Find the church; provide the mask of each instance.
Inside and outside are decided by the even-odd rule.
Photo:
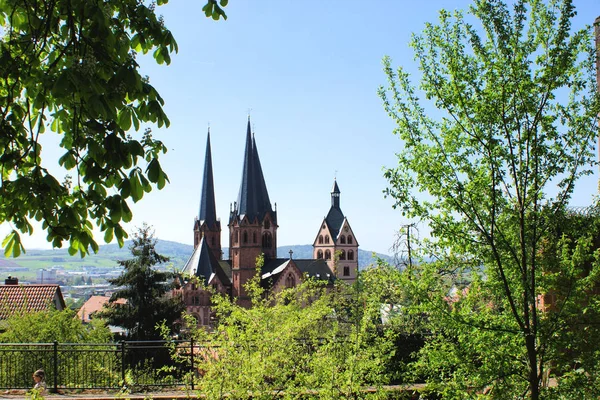
[[[235,298],[238,304],[249,308],[250,300],[245,288],[245,283],[257,273],[256,260],[261,253],[264,257],[264,266],[260,269],[261,285],[268,291],[276,292],[295,286],[307,277],[329,281],[340,280],[351,283],[355,280],[358,269],[358,243],[350,225],[340,207],[340,189],[334,179],[330,208],[320,225],[315,227],[316,234],[313,244],[313,259],[294,259],[291,250],[288,257],[279,258],[277,254],[277,231],[278,227],[277,210],[272,207],[262,169],[254,136],[251,131],[250,117],[248,119],[240,188],[237,200],[230,206],[228,223],[229,235],[229,258],[224,260],[221,242],[221,220],[217,217],[209,130],[207,138],[199,213],[194,220],[193,230],[194,240],[194,251],[182,270],[182,277],[194,276],[198,279],[182,279],[174,294],[181,296],[186,306],[187,312],[194,316],[200,325],[209,326],[211,321],[210,292],[202,288],[211,287],[216,291]],[[335,259],[336,253],[339,257],[336,265]],[[196,285],[199,279],[204,285]]]

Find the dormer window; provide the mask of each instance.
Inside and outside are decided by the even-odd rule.
[[[350,244],[354,243],[353,242],[353,239],[351,235],[348,235],[347,239],[347,243]]]
[[[323,235],[319,235],[318,242],[319,244],[323,244],[324,242],[324,240]]]
[[[330,243],[330,239],[328,235],[326,235],[325,238],[325,244],[329,244]]]
[[[346,237],[343,235],[341,235],[340,238],[340,244],[346,244]]]

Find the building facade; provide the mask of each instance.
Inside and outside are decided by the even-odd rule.
[[[336,278],[352,284],[356,277],[358,266],[358,241],[340,207],[340,190],[335,180],[331,194],[331,206],[327,215],[317,229],[312,259],[294,259],[291,252],[287,258],[277,258],[277,231],[278,227],[277,210],[272,207],[261,165],[255,139],[251,131],[250,119],[248,118],[241,184],[237,200],[230,206],[228,222],[229,252],[228,259],[224,259],[221,244],[221,222],[217,217],[215,198],[210,137],[210,130],[207,139],[199,213],[194,222],[194,251],[183,269],[176,295],[181,296],[189,313],[195,317],[200,325],[211,325],[211,294],[204,288],[211,287],[217,292],[229,295],[243,306],[250,306],[250,300],[244,286],[257,272],[256,260],[262,253],[265,263],[260,270],[261,285],[270,291],[277,292],[297,285],[308,277],[324,280],[331,284]]]

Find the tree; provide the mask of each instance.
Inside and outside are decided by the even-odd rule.
[[[154,185],[161,190],[169,179],[159,163],[159,156],[167,150],[165,145],[151,136],[150,129],[137,133],[145,122],[169,127],[169,121],[163,110],[164,101],[146,77],[140,75],[136,54],[152,52],[157,64],[170,64],[170,54],[177,51],[177,43],[156,12],[154,7],[168,2],[163,0],[148,4],[139,0],[123,0],[107,2],[80,0],[8,0],[0,2],[0,28],[3,34],[0,44],[0,161],[0,223],[9,222],[15,227],[3,242],[6,255],[18,256],[23,250],[19,233],[32,234],[31,220],[41,221],[49,242],[55,247],[61,247],[64,241],[69,241],[69,254],[87,254],[90,247],[95,253],[99,248],[92,235],[92,221],[104,232],[104,240],[109,243],[115,236],[121,247],[127,235],[120,223],[132,220],[129,201],[138,202]],[[50,130],[63,151],[58,164],[71,173],[60,183],[51,171],[51,166],[42,162],[41,135]],[[207,17],[226,18],[223,8],[228,0],[209,0],[203,9]]]
[[[56,310],[26,313],[19,313],[12,316],[3,322],[4,326],[3,332],[0,335],[0,342],[5,343],[50,343],[56,341],[60,343],[108,343],[112,338],[111,332],[101,322],[93,320],[90,324],[85,325],[78,319],[74,310],[67,309],[60,311]]]
[[[203,344],[195,361],[203,375],[196,385],[207,398],[247,398],[249,393],[258,398],[280,398],[283,392],[286,398],[306,397],[308,393],[318,392],[318,398],[382,398],[383,392],[363,393],[365,386],[380,386],[389,382],[388,362],[392,354],[393,341],[385,335],[380,335],[375,327],[381,304],[374,292],[360,290],[361,285],[351,286],[339,281],[332,288],[326,282],[307,278],[300,285],[275,293],[266,291],[261,284],[260,272],[246,284],[246,289],[252,301],[252,308],[242,307],[227,296],[213,295],[212,299],[216,316],[216,326],[210,331],[197,327],[194,318],[190,320],[190,332],[196,343]],[[256,263],[260,271],[263,261],[260,256]]]
[[[422,368],[428,369],[431,384],[440,383],[435,389],[450,397],[464,397],[467,391],[491,389],[498,396],[539,398],[545,369],[558,359],[549,360],[556,337],[568,322],[561,310],[580,313],[584,310],[577,302],[598,278],[589,234],[578,235],[568,244],[555,234],[555,221],[563,221],[576,179],[592,172],[594,139],[599,135],[595,119],[600,109],[594,81],[594,51],[590,27],[574,31],[570,24],[575,11],[571,0],[550,0],[548,4],[535,0],[516,0],[511,9],[500,0],[477,0],[466,17],[460,12],[441,11],[439,25],[428,24],[421,35],[414,36],[412,42],[422,75],[419,95],[403,69],[394,70],[388,57],[383,62],[390,86],[379,90],[385,109],[397,125],[395,132],[403,142],[396,167],[385,170],[390,186],[386,193],[396,200],[395,204],[407,217],[427,223],[431,235],[419,243],[412,256],[421,255],[419,266],[408,271],[410,288],[422,312],[428,313],[427,326],[433,336],[421,353]],[[542,314],[538,299],[552,290],[547,273],[552,266],[552,272],[564,276],[568,294],[555,304],[559,311]],[[562,250],[551,265],[546,263],[550,247]],[[592,279],[585,287],[577,284],[575,277]],[[465,288],[465,277],[473,281]]]
[[[161,272],[155,269],[156,265],[165,263],[169,259],[155,252],[156,241],[150,227],[145,225],[134,233],[131,248],[134,258],[118,262],[125,268],[120,277],[108,281],[118,287],[111,297],[108,309],[100,313],[98,317],[106,319],[109,324],[122,327],[127,330],[129,338],[133,340],[148,340],[160,338],[159,324],[163,323],[174,329],[174,324],[181,316],[184,306],[180,298],[168,296],[170,285],[174,278],[174,274],[169,272]],[[118,299],[126,299],[126,304],[117,304]]]

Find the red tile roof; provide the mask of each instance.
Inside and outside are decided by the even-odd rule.
[[[111,296],[91,296],[82,306],[78,312],[77,315],[80,320],[87,323],[90,322],[93,313],[99,311],[106,305],[108,305]],[[118,299],[112,304],[126,304],[126,299]]]
[[[32,312],[48,310],[52,306],[60,311],[66,307],[59,285],[47,284],[40,284],[38,285],[0,285],[0,319],[5,319],[11,315],[20,312]]]

